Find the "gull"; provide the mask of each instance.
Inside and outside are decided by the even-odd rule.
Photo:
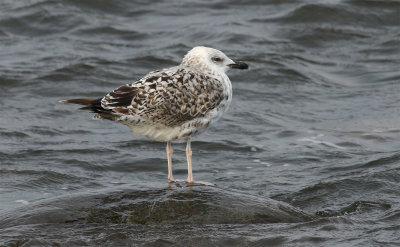
[[[86,109],[96,113],[95,118],[115,121],[129,126],[134,134],[145,136],[153,140],[167,143],[166,150],[168,162],[168,183],[180,181],[174,179],[172,171],[172,159],[173,149],[170,142],[177,140],[186,140],[186,152],[188,171],[187,184],[195,184],[192,171],[192,162],[191,137],[199,134],[208,128],[213,123],[219,119],[228,108],[232,99],[232,85],[226,73],[227,69],[248,69],[248,65],[241,61],[233,61],[222,52],[216,49],[202,46],[197,46],[190,50],[184,57],[180,65],[150,72],[141,79],[129,84],[123,85],[101,98],[80,98],[61,100],[62,103],[72,103],[86,106],[80,109]]]

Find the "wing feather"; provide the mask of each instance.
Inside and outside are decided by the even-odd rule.
[[[184,68],[151,72],[142,79],[131,84],[124,85],[116,89],[102,98],[101,104],[104,109],[110,109],[114,114],[119,114],[142,118],[147,122],[156,123],[172,126],[178,126],[197,117],[206,115],[211,110],[218,106],[225,97],[222,83],[218,80]]]

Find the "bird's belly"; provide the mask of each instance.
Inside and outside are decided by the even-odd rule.
[[[139,135],[145,136],[153,140],[163,142],[175,140],[185,139],[189,137],[204,131],[207,125],[205,124],[196,123],[191,121],[190,123],[175,127],[171,127],[163,125],[154,124],[150,125],[128,125],[131,129],[134,134]]]
[[[199,117],[184,123],[179,126],[168,126],[161,124],[154,123],[150,123],[145,120],[141,121],[119,121],[129,126],[134,134],[139,135],[145,136],[153,140],[162,142],[185,139],[192,136],[199,134],[207,129],[209,125],[218,120],[222,116],[229,104],[229,102],[225,102],[219,106],[211,111],[203,117]]]
[[[134,134],[139,135],[145,136],[153,140],[163,142],[172,140],[176,139],[176,136],[178,136],[180,131],[178,127],[170,127],[162,125],[153,124],[151,125],[129,125],[129,126]]]

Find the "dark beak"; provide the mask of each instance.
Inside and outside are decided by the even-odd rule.
[[[241,61],[235,61],[235,63],[227,65],[231,68],[236,69],[248,69],[248,65],[245,63]]]

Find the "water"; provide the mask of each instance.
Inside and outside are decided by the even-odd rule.
[[[321,246],[400,246],[400,240],[400,107],[400,1],[231,1],[225,0],[185,2],[179,1],[111,1],[3,0],[0,4],[0,181],[0,245],[11,246]],[[196,215],[209,216],[207,211],[174,211],[173,221],[168,218],[149,223],[121,220],[121,215],[128,217],[136,212],[132,207],[142,203],[179,200],[168,195],[165,145],[130,134],[127,127],[112,122],[93,120],[90,113],[76,110],[76,106],[61,104],[57,100],[78,97],[99,97],[122,84],[133,81],[151,70],[177,65],[187,51],[198,44],[220,49],[232,58],[246,61],[250,66],[250,71],[229,71],[234,90],[232,105],[224,118],[203,134],[194,139],[192,146],[195,179],[216,183],[216,190],[199,187],[189,188],[182,184],[171,189],[192,197],[182,197],[183,203],[193,200],[192,209],[204,205],[195,201],[207,198],[213,203],[223,199],[225,194],[241,200],[251,195],[265,201],[254,203],[287,203],[314,217],[294,222],[277,221],[260,223],[237,221],[199,221]],[[187,176],[184,144],[174,143],[174,174],[177,179]],[[139,193],[146,195],[141,199],[130,199]],[[220,213],[226,213],[227,207],[222,207]],[[252,204],[245,211],[254,209]],[[146,197],[155,194],[161,197]]]

